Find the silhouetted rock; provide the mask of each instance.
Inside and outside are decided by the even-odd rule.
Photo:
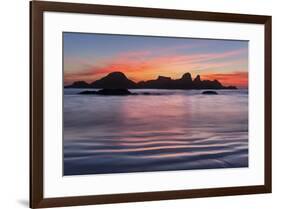
[[[173,80],[169,77],[161,76],[157,76],[159,77],[155,80],[151,80],[139,82],[137,85],[138,88],[143,88],[160,89],[170,89],[172,88]]]
[[[203,91],[202,94],[211,95],[216,95],[219,94],[215,91]]]
[[[173,89],[191,89],[193,88],[193,84],[191,75],[190,73],[186,73],[179,79],[177,79],[173,81]]]
[[[185,73],[180,80],[182,80],[188,82],[192,82],[192,77],[190,73]]]
[[[223,88],[227,89],[237,89],[237,87],[233,86],[228,86]]]
[[[201,75],[197,75],[193,81],[192,82],[192,87],[190,88],[195,89],[203,89],[206,88],[202,86],[206,86],[202,83],[200,76]]]
[[[78,94],[93,95],[97,94],[97,91],[91,91],[88,90],[80,92]]]
[[[74,82],[73,84],[66,87],[71,88],[87,88],[110,89],[238,89],[234,86],[224,86],[217,80],[201,80],[200,75],[197,75],[193,81],[190,73],[186,73],[179,79],[174,80],[169,77],[162,76],[158,76],[158,78],[154,80],[143,81],[136,83],[130,80],[121,72],[112,72],[106,76],[90,84],[83,81]]]
[[[133,93],[126,89],[103,89],[96,91],[88,90],[80,92],[77,94],[86,95],[97,95],[114,96],[118,96],[135,95],[162,95],[161,93],[151,92],[145,92]]]
[[[205,80],[201,81],[201,82],[197,84],[197,87],[200,89],[222,89],[224,88],[221,83],[216,80],[212,81],[208,80]]]
[[[98,90],[96,93],[96,94],[101,95],[105,95],[112,96],[117,95],[115,96],[131,95],[132,93],[127,89],[100,89],[102,90]]]
[[[197,75],[195,79],[192,81],[195,83],[200,83],[201,81],[200,75]]]
[[[110,95],[108,96],[117,95],[121,96],[124,95],[130,95],[132,94],[129,90],[125,89],[100,89],[102,90],[94,91],[88,91],[90,90],[79,92],[78,94],[95,95]]]
[[[166,82],[164,81],[168,82],[171,81],[171,78],[169,77],[162,76],[158,76],[157,80],[159,81],[163,81]]]
[[[103,88],[116,89],[125,88],[123,89],[133,88],[137,88],[136,83],[130,80],[121,72],[114,72],[110,73],[106,76],[98,80],[93,82],[91,85],[92,88]]]
[[[74,83],[70,85],[65,87],[66,88],[91,88],[91,85],[84,81],[78,81],[74,82]]]
[[[98,91],[97,90],[97,94],[102,95],[131,95],[132,93],[127,89],[103,89]]]

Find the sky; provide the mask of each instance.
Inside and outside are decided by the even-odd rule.
[[[76,81],[85,81],[90,83],[103,77],[111,72],[118,71],[122,72],[130,79],[136,82],[155,79],[160,75],[170,77],[173,79],[181,78],[184,73],[190,72],[193,78],[199,74],[203,80],[205,79],[212,80],[217,79],[224,85],[233,85],[244,88],[248,86],[248,41],[230,40],[203,39],[168,37],[122,35],[104,34],[78,33],[74,33],[64,32],[63,37],[64,79],[64,85],[68,85]]]

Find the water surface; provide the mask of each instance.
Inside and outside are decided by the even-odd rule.
[[[248,90],[216,90],[220,95],[202,95],[200,90],[129,90],[133,92],[155,92],[161,95],[102,96],[98,95],[77,95],[82,89],[64,89],[64,175],[96,174],[134,172],[179,170],[248,167]]]

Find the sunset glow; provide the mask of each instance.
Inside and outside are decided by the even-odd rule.
[[[180,78],[185,72],[190,72],[193,78],[199,73],[202,79],[214,80],[218,80],[225,85],[233,85],[244,88],[248,86],[248,41],[242,41],[220,40],[202,39],[172,38],[137,36],[115,35],[84,34],[80,33],[64,33],[64,84],[67,85],[82,80],[90,83],[103,77],[109,73],[115,71],[121,71],[130,79],[136,82],[147,80],[156,79],[159,75],[170,77],[174,79]]]

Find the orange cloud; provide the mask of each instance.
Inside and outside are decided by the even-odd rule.
[[[232,85],[240,87],[247,87],[248,85],[248,73],[246,72],[237,72],[233,73],[227,73],[225,74],[221,73],[205,74],[201,75],[202,79],[211,80],[215,80],[215,79],[220,81],[223,85]]]
[[[172,77],[173,79],[181,77],[185,72],[194,72],[202,74],[201,72],[205,72],[204,78],[213,80],[216,79],[220,81],[225,85],[235,85],[242,86],[247,85],[247,73],[241,73],[227,74],[228,76],[224,73],[205,73],[210,71],[221,72],[220,68],[224,68],[236,66],[237,64],[241,64],[241,60],[236,60],[230,61],[225,59],[244,53],[245,49],[236,50],[222,53],[179,54],[171,53],[173,54],[162,54],[158,52],[146,50],[140,51],[135,51],[120,53],[116,56],[103,60],[84,70],[73,73],[65,73],[64,78],[65,85],[78,80],[83,80],[89,82],[99,79],[109,73],[115,71],[120,71],[126,74],[131,79],[137,82],[143,80],[148,80],[157,78],[160,75]]]

